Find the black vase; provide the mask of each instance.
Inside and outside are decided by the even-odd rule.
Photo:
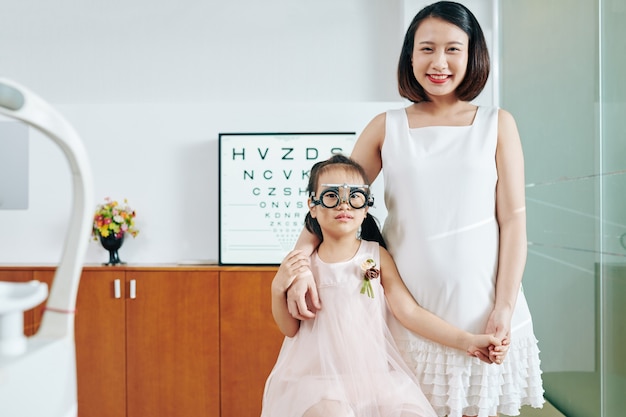
[[[123,243],[125,234],[118,238],[113,234],[108,235],[110,236],[104,237],[100,236],[99,238],[100,242],[105,249],[109,252],[109,261],[103,265],[114,266],[112,265],[125,264],[119,259],[118,251]]]

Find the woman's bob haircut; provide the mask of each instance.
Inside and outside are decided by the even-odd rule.
[[[458,3],[449,1],[441,1],[425,7],[414,17],[406,33],[403,44],[398,66],[398,88],[401,96],[415,103],[431,100],[413,75],[412,58],[416,32],[421,23],[428,18],[437,18],[457,26],[467,34],[469,39],[468,62],[465,76],[461,83],[456,90],[457,98],[464,101],[470,101],[477,97],[484,88],[488,79],[490,68],[490,59],[485,39],[480,25],[475,17],[468,8]]]

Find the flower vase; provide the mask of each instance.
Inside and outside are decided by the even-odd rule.
[[[111,266],[122,264],[125,264],[119,259],[118,251],[123,243],[125,234],[118,238],[114,234],[110,234],[108,237],[99,236],[100,243],[109,253],[109,259],[108,263],[104,263],[104,265]]]

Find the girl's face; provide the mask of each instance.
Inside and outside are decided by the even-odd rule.
[[[355,236],[365,218],[368,208],[366,204],[365,207],[358,209],[353,208],[350,204],[351,192],[352,190],[352,201],[355,206],[359,206],[361,199],[361,191],[369,195],[369,190],[363,186],[364,182],[363,178],[357,174],[349,172],[342,168],[337,168],[321,173],[318,179],[318,187],[315,193],[315,200],[319,199],[326,192],[327,197],[337,196],[339,200],[339,204],[335,207],[331,208],[324,207],[321,203],[310,208],[311,216],[317,220],[319,224],[325,239],[333,237],[338,238],[342,238],[348,236]],[[337,184],[347,184],[352,187],[336,187]],[[362,185],[356,188],[355,185]],[[331,203],[326,206],[332,206]],[[327,200],[328,203],[332,201]]]
[[[455,90],[462,82],[466,73],[468,61],[469,39],[467,34],[461,29],[455,25],[438,18],[427,18],[421,22],[415,34],[412,61],[413,72],[416,79],[431,98],[455,95]]]

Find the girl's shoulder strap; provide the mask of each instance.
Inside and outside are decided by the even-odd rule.
[[[362,257],[370,258],[374,259],[378,266],[380,263],[380,246],[378,242],[374,241],[362,240],[361,244],[360,253],[364,256]]]

